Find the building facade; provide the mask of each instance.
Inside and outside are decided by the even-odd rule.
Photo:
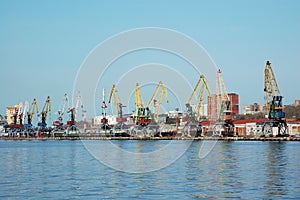
[[[230,100],[230,104],[231,112],[233,116],[238,115],[239,115],[239,95],[235,93],[229,93],[228,95]]]
[[[17,112],[22,112],[23,105],[20,103],[21,104],[17,104],[13,106],[10,106],[6,107],[7,125],[8,124],[12,124],[13,122],[13,116],[16,114],[21,114]],[[17,120],[18,120],[17,123],[21,123],[19,121],[19,117]]]
[[[217,101],[217,95],[215,94],[213,94],[209,96],[208,97],[207,113],[209,121],[217,121],[219,113],[218,114]],[[230,102],[230,111],[232,116],[239,115],[239,95],[235,93],[229,93],[228,95]]]

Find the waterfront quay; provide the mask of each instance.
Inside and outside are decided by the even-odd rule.
[[[193,140],[197,141],[208,140],[232,141],[279,141],[277,142],[284,141],[300,141],[300,137],[290,137],[292,136],[286,137],[257,137],[259,138],[251,137],[215,137],[217,136],[211,137],[197,137],[181,136],[163,137],[159,137],[137,136],[124,137],[108,136],[75,136],[51,137],[25,137],[21,136],[19,137],[0,137],[0,140]]]

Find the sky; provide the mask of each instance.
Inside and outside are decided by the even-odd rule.
[[[41,108],[47,97],[51,95],[53,111],[61,104],[64,93],[72,94],[76,77],[80,68],[89,55],[97,46],[116,34],[133,29],[147,27],[156,27],[174,30],[190,37],[204,48],[218,68],[222,69],[223,76],[228,92],[234,92],[240,95],[240,106],[256,103],[265,104],[263,88],[263,71],[266,61],[270,60],[284,100],[284,104],[293,104],[295,99],[300,99],[300,89],[298,85],[300,78],[300,68],[298,61],[300,50],[300,0],[232,0],[224,1],[220,0],[198,1],[161,1],[157,0],[147,1],[130,0],[126,1],[105,1],[53,0],[49,1],[29,0],[0,0],[0,7],[0,87],[1,91],[0,110],[1,115],[5,113],[5,108],[26,100],[30,102],[36,97]],[[96,105],[96,114],[100,114],[101,96],[101,88],[105,87],[108,92],[112,83],[97,86]],[[146,59],[145,64],[153,61],[155,53],[148,54],[146,50],[141,57]],[[191,77],[191,85],[197,82],[197,76],[192,72],[186,71],[182,72]],[[144,61],[137,55],[131,59],[141,59],[136,64],[142,65]],[[156,57],[164,57],[163,53]]]

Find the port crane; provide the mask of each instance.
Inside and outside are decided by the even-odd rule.
[[[168,103],[168,99],[167,90],[165,88],[164,84],[160,81],[155,90],[146,108],[148,114],[148,118],[150,117],[155,121],[153,122],[158,122],[158,116],[160,111],[160,107],[162,102],[163,94],[165,97],[166,103]],[[153,111],[154,109],[153,115],[150,109],[150,107],[153,102],[155,102]],[[156,102],[155,98],[158,93],[159,89],[160,88],[161,88],[159,94],[158,100]]]
[[[108,123],[108,119],[106,117],[106,113],[107,115],[106,111],[107,107],[105,99],[105,88],[103,88],[102,91],[102,103],[101,107],[102,113],[102,117],[101,121],[102,125],[102,129],[106,131],[106,130],[110,130],[111,127],[110,126]]]
[[[137,125],[146,126],[150,123],[152,122],[156,123],[158,120],[158,115],[160,110],[160,106],[162,102],[162,97],[164,94],[167,104],[168,102],[168,97],[167,92],[163,83],[160,81],[155,90],[149,102],[146,107],[144,107],[144,103],[142,98],[141,95],[140,88],[138,83],[136,84],[135,95],[136,116],[135,120],[136,124]],[[151,112],[150,107],[152,103],[153,103],[156,96],[158,93],[160,87],[161,89],[159,93],[159,98],[155,106],[154,113]]]
[[[271,65],[272,64],[268,61],[267,60],[266,65],[264,71],[264,89],[266,101],[265,107],[268,115],[268,121],[263,125],[263,129],[262,130],[264,135],[269,135],[286,136],[287,134],[287,125],[285,117],[285,112],[283,112],[283,106],[282,102],[283,96],[282,96],[273,71]]]
[[[220,68],[217,72],[216,87],[216,95],[217,115],[217,120],[216,124],[218,128],[216,131],[219,132],[218,135],[227,136],[234,136],[234,124],[232,123],[231,104],[230,99],[228,95],[222,74]]]
[[[189,98],[187,103],[186,104],[187,113],[187,117],[193,121],[196,119],[200,122],[201,114],[200,115],[201,110],[203,101],[205,92],[205,88],[209,97],[211,94],[207,79],[206,79],[204,75],[201,75],[194,88],[192,93]],[[202,83],[202,85],[200,91],[199,98],[197,103],[196,114],[193,110],[191,106],[191,103],[201,83]]]
[[[76,126],[76,121],[79,105],[83,106],[82,103],[80,92],[78,91],[76,99],[76,103],[73,107],[68,109],[67,113],[70,113],[70,120],[67,121],[67,125],[70,127],[68,129],[72,130],[76,130],[75,124]]]
[[[69,105],[68,95],[66,93],[63,98],[62,104],[59,108],[57,112],[58,118],[57,116],[57,120],[53,122],[53,125],[57,127],[62,127],[63,125],[63,115],[64,115],[66,110]]]
[[[20,118],[20,124],[23,124],[25,122],[25,118],[29,108],[29,104],[27,100],[26,100],[23,106],[23,112],[21,114],[22,118]]]
[[[51,110],[51,103],[50,96],[48,96],[46,100],[42,110],[40,114],[37,116],[41,117],[41,122],[38,123],[38,126],[42,128],[45,128],[47,125],[46,121],[48,116],[48,114]]]
[[[135,93],[135,121],[136,125],[139,125],[144,126],[151,122],[150,121],[147,117],[146,112],[146,108],[145,110],[144,104],[141,93],[139,84],[137,83],[136,82]]]
[[[31,128],[32,126],[32,122],[35,112],[38,113],[38,106],[37,101],[34,97],[32,104],[31,102],[31,105],[29,109],[27,113],[26,111],[27,120],[27,124],[25,124],[26,129],[27,128]]]
[[[116,136],[129,136],[127,132],[124,130],[127,130],[129,127],[124,123],[128,120],[125,118],[123,118],[123,108],[126,107],[121,101],[117,90],[115,85],[112,85],[110,92],[109,99],[108,103],[111,103],[113,97],[113,102],[117,116],[116,121],[117,123],[112,127],[111,133],[115,135]]]
[[[116,113],[118,117],[117,119],[119,119],[116,121],[122,122],[127,120],[125,119],[123,119],[123,107],[127,107],[126,106],[122,104],[120,98],[118,94],[118,90],[117,92],[116,87],[113,83],[111,90],[110,91],[109,99],[108,103],[112,103],[111,102],[113,96],[113,101],[115,108]]]

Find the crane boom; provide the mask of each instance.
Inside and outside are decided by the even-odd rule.
[[[141,95],[139,84],[137,82],[135,90],[135,97],[136,101],[135,101],[137,104],[137,106],[142,107],[144,107],[144,103]]]
[[[115,91],[115,85],[113,84],[111,89],[110,92],[108,104],[109,103],[111,102],[111,99]]]
[[[155,90],[147,106],[147,108],[150,108],[150,106],[153,102],[155,97],[157,94],[159,88],[163,83],[160,81]]]

